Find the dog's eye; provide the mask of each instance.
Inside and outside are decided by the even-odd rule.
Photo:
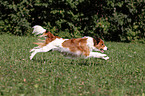
[[[103,43],[102,46],[104,45]]]

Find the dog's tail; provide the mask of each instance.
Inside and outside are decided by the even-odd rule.
[[[45,32],[47,32],[45,31],[47,30],[42,27],[38,25],[36,25],[33,27],[34,29],[32,33],[36,35],[43,34]]]
[[[41,48],[46,45],[46,43],[38,42],[39,43],[33,42],[33,44],[35,44],[39,46]]]

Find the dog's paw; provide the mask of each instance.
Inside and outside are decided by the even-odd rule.
[[[32,49],[28,52],[32,52],[33,49]]]
[[[33,56],[30,56],[30,60],[32,60]]]
[[[108,60],[109,58],[110,57],[105,57],[102,59]]]
[[[28,52],[32,52],[36,50],[35,49],[32,49]]]

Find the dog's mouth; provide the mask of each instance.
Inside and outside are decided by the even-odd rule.
[[[104,53],[104,50],[102,49],[100,49],[100,52]]]

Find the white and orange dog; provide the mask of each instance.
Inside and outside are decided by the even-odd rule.
[[[57,36],[54,36],[51,32],[47,32],[45,29],[38,25],[36,25],[32,28],[34,28],[33,33],[37,35],[39,34],[43,34],[39,37],[46,37],[45,40],[40,40],[44,42],[38,43],[33,43],[38,45],[38,47],[34,47],[30,52],[32,52],[30,58],[31,61],[32,59],[36,54],[36,53],[41,52],[47,52],[51,50],[56,50],[63,53],[66,53],[77,56],[82,56],[86,58],[92,57],[97,58],[101,58],[107,60],[110,58],[105,54],[100,53],[96,52],[92,52],[95,51],[99,51],[103,52],[103,50],[107,50],[107,47],[105,45],[103,40],[99,38],[97,39],[95,39],[91,37],[87,36],[82,38],[70,39],[64,39]]]

